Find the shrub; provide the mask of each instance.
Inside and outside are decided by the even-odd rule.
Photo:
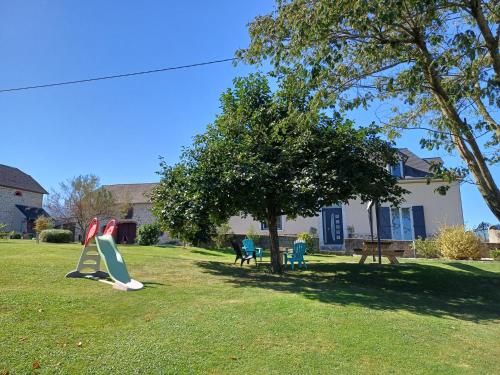
[[[21,233],[15,232],[14,231],[10,233],[10,239],[21,239],[22,237]]]
[[[67,243],[72,242],[73,238],[73,234],[70,230],[58,229],[48,229],[44,230],[40,233],[39,238],[42,242],[59,243]]]
[[[492,258],[496,260],[500,260],[500,249],[494,249],[493,251],[492,249],[490,253]]]
[[[480,254],[481,250],[484,245],[478,237],[471,231],[466,231],[463,226],[452,226],[450,227],[445,227],[441,228],[436,240],[442,255],[447,258],[454,259],[480,259]]]
[[[162,233],[160,226],[156,221],[154,223],[142,225],[138,230],[138,236],[137,241],[139,245],[148,246],[155,245],[157,244]]]
[[[248,230],[246,234],[246,238],[251,239],[257,247],[260,242],[260,236],[255,230],[253,226],[254,225],[251,225]]]
[[[303,241],[306,243],[307,249],[307,253],[312,253],[316,250],[314,238],[310,233],[306,232],[300,232],[302,233],[298,233],[297,238],[298,240]]]
[[[437,258],[441,256],[440,247],[439,249],[438,245],[435,240],[427,239],[423,239],[419,237],[419,238],[414,241],[414,249],[417,257],[430,258]]]
[[[34,225],[34,229],[35,231],[38,235],[43,231],[48,229],[52,229],[54,225],[52,219],[49,217],[44,216],[40,216],[35,220]]]
[[[216,248],[222,248],[226,246],[228,239],[228,235],[231,229],[230,225],[227,223],[225,223],[221,225],[216,229],[216,233],[212,240]]]

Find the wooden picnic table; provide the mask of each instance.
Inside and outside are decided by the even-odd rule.
[[[403,256],[405,250],[391,249],[393,241],[381,240],[381,250],[382,256],[387,257],[391,264],[399,264],[397,257]],[[363,242],[363,249],[354,249],[354,253],[357,255],[361,255],[361,260],[360,258],[359,264],[364,264],[364,263],[368,256],[372,256],[374,254],[378,257],[378,246],[377,241],[367,240]]]

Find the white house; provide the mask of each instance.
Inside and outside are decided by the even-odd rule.
[[[460,187],[458,183],[451,184],[446,195],[441,195],[434,190],[445,182],[434,180],[427,185],[427,178],[431,175],[429,169],[432,163],[441,163],[441,158],[420,158],[407,149],[400,149],[401,160],[399,164],[391,168],[391,172],[398,177],[400,185],[411,193],[405,196],[405,202],[398,208],[383,204],[379,211],[381,232],[381,238],[405,241],[409,241],[419,237],[423,238],[434,235],[442,225],[463,225],[463,216],[461,200]],[[370,230],[367,209],[367,205],[358,200],[352,200],[346,204],[324,207],[313,217],[299,217],[293,220],[288,220],[286,216],[282,216],[279,221],[279,234],[283,236],[294,236],[301,232],[315,232],[319,237],[320,249],[325,250],[345,250],[347,238],[366,238],[370,236]],[[266,223],[256,221],[250,216],[245,217],[233,216],[229,222],[234,234],[246,234],[251,228],[259,234],[268,235]]]

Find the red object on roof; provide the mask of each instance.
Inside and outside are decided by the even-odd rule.
[[[85,240],[84,245],[87,246],[91,239],[94,238],[97,233],[99,225],[99,222],[97,218],[94,218],[90,223],[88,228]]]

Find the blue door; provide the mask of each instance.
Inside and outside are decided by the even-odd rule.
[[[326,208],[322,209],[323,233],[323,237],[325,245],[342,245],[344,238],[343,230],[342,211],[342,207],[336,207],[334,208]]]

